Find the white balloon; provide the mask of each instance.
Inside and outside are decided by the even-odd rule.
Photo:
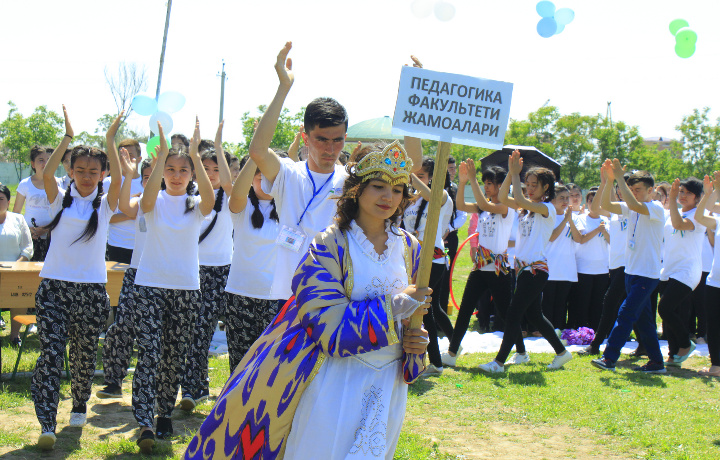
[[[167,133],[171,132],[173,127],[173,123],[172,119],[170,115],[162,111],[158,111],[151,116],[149,120],[149,126],[152,133],[159,134],[159,130],[157,125],[158,121],[161,123],[164,132]]]
[[[412,12],[416,17],[421,18],[426,18],[432,13],[433,9],[433,0],[414,0],[411,5]]]
[[[441,21],[449,21],[453,19],[455,15],[456,10],[454,5],[448,2],[443,1],[439,1],[434,5],[434,10],[436,18]]]

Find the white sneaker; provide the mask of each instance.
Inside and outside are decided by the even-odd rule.
[[[494,360],[486,364],[482,364],[478,366],[479,369],[485,372],[493,374],[494,373],[501,373],[505,372],[504,367],[504,366],[499,364]]]
[[[428,364],[425,370],[422,375],[423,376],[427,377],[428,376],[440,376],[443,372],[444,368],[442,367],[436,367],[436,366],[432,364]]]
[[[457,355],[456,356],[452,356],[447,353],[442,353],[441,356],[441,360],[443,364],[444,365],[448,366],[453,367],[456,365]]]
[[[53,449],[56,441],[56,435],[52,432],[43,432],[40,436],[37,443],[38,448],[45,450],[49,450]]]
[[[69,426],[72,427],[82,427],[86,424],[86,420],[87,418],[86,413],[77,413],[71,412],[70,415]]]
[[[567,349],[564,354],[560,355],[556,355],[551,363],[546,367],[549,369],[560,369],[568,362],[572,359],[572,355]]]
[[[528,363],[530,360],[529,354],[530,353],[527,352],[523,353],[516,353],[505,363],[508,364],[521,364]]]

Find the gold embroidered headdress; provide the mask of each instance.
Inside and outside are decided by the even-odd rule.
[[[408,184],[410,180],[410,175],[413,165],[413,163],[397,139],[384,148],[381,152],[373,152],[365,156],[361,160],[355,167],[355,174],[362,178],[363,182],[372,179],[380,179],[392,185],[403,184]]]

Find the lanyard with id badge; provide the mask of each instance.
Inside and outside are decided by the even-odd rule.
[[[328,183],[330,183],[334,175],[334,170],[325,182],[319,189],[316,189],[316,184],[307,164],[306,162],[305,166],[313,187],[313,194],[296,224],[295,228],[284,224],[275,242],[280,246],[297,253],[301,250],[305,241],[307,236],[300,227],[301,222],[316,196],[318,196]]]
[[[631,251],[635,249],[635,237],[638,224],[640,215],[639,213],[636,213],[637,217],[634,227],[633,231],[628,241],[628,247]]]

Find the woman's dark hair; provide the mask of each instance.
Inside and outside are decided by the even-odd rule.
[[[495,165],[488,168],[483,171],[481,178],[481,182],[489,181],[494,184],[498,185],[503,183],[507,175],[507,170],[506,170],[500,166]]]
[[[258,229],[263,227],[265,220],[261,210],[259,208],[259,200],[255,192],[254,187],[251,186],[248,193],[248,198],[253,206],[254,210],[251,216],[252,227]],[[274,197],[271,201],[272,208],[269,218],[279,223],[279,217],[276,208],[275,200]],[[245,155],[240,161],[240,169],[242,170],[249,159],[249,155]],[[276,154],[282,158],[287,158],[287,154],[276,150]],[[257,168],[255,174],[259,172]]]
[[[541,187],[547,186],[544,202],[548,202],[552,201],[555,197],[555,178],[554,174],[550,169],[536,166],[529,169],[525,174],[525,178],[527,181],[528,176],[535,176]]]
[[[585,197],[586,203],[592,196],[593,200],[596,194],[600,187],[594,186],[592,187],[591,187]]]
[[[98,183],[96,195],[92,203],[93,211],[83,232],[72,244],[82,240],[87,241],[91,240],[97,232],[98,224],[98,210],[102,201],[103,191],[103,183],[101,179]],[[71,170],[78,158],[85,157],[98,161],[102,171],[106,171],[107,157],[105,152],[95,147],[85,146],[77,146],[73,148],[71,156]],[[50,232],[58,225],[64,210],[72,205],[73,199],[71,192],[74,179],[69,184],[64,194],[61,209],[50,224],[44,227]]]
[[[355,166],[366,156],[371,153],[381,151],[388,145],[383,142],[379,141],[372,144],[362,146],[360,150],[353,155],[345,166],[345,168],[349,176],[345,181],[342,194],[338,200],[335,221],[339,229],[345,231],[350,230],[350,223],[357,217],[359,210],[358,198],[362,195],[369,182],[362,177],[355,174]],[[403,196],[399,205],[389,220],[394,223],[403,213],[412,198],[407,184],[403,184]]]
[[[554,195],[553,199],[557,197],[558,195],[559,194],[565,192],[569,192],[570,190],[568,186],[559,183],[555,183],[554,186]]]
[[[185,214],[189,213],[194,209],[195,205],[194,197],[196,193],[195,184],[191,178],[186,188],[186,194],[187,194]],[[186,160],[190,164],[191,172],[194,172],[194,165],[192,159],[186,150],[179,150],[171,147],[165,161],[167,164],[167,159],[173,156],[177,156]],[[163,177],[161,184],[161,190],[166,190],[166,185]]]
[[[680,187],[684,187],[687,191],[695,195],[696,199],[700,199],[702,197],[704,188],[703,186],[703,182],[696,178],[692,176],[680,182]]]
[[[171,142],[177,139],[188,149],[190,144],[188,139],[185,135],[177,133],[179,134],[173,134],[171,137]]]
[[[7,197],[8,201],[11,199],[11,194],[10,189],[6,186],[2,184],[0,184],[0,193],[4,194]]]
[[[47,149],[46,147],[42,147],[38,145],[35,145],[31,148],[30,153],[30,159],[31,163],[34,162],[38,155],[42,154],[47,153]],[[35,173],[35,169],[34,169],[31,164],[31,168],[33,172],[34,173]]]
[[[454,222],[457,210],[455,200],[456,202],[456,196],[457,190],[452,185],[449,172],[446,172],[446,175],[444,187],[453,203],[453,208],[451,216],[451,222]],[[423,157],[422,168],[428,175],[431,181],[434,176],[434,169],[435,163],[434,159],[427,157]],[[428,202],[424,198],[420,197],[421,201],[418,209],[418,213],[414,225],[413,231],[417,233],[420,223],[420,218],[426,209]]]
[[[152,168],[152,162],[150,159],[146,159],[142,161],[142,162],[139,169],[140,175],[142,176],[144,170],[150,168]]]
[[[215,215],[208,226],[199,237],[199,243],[201,243],[209,234],[213,229],[216,224],[219,212],[221,211],[224,198],[224,188],[219,187],[213,209],[215,211]],[[210,160],[217,164],[217,152],[213,149],[208,149],[201,154],[201,161]],[[224,153],[227,162],[229,163],[230,159],[230,154]]]

